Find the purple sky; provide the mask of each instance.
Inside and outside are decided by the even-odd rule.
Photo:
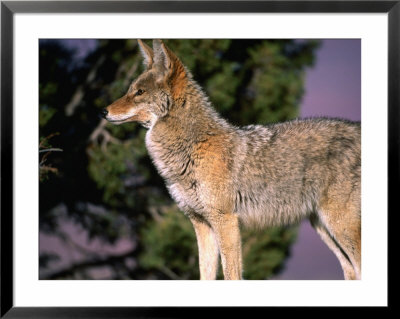
[[[317,116],[322,116],[341,117],[352,120],[361,120],[361,40],[323,40],[322,45],[317,52],[316,63],[313,69],[308,70],[306,78],[306,91],[302,103],[300,112],[302,117]]]
[[[361,120],[361,40],[323,40],[322,45],[318,51],[314,68],[308,70],[306,76],[305,93],[300,110],[300,117],[306,117],[323,116],[344,118],[357,121]],[[304,221],[301,225],[297,241],[292,247],[291,256],[288,260],[284,271],[274,279],[297,279],[301,280],[314,279],[343,279],[343,273],[339,263],[335,256],[321,240],[308,221]]]

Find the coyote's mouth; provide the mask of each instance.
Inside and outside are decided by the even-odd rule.
[[[118,125],[123,123],[126,122],[126,119],[122,120],[114,120],[106,119],[107,121],[113,124]]]
[[[137,114],[133,115],[132,115],[122,118],[114,118],[107,116],[105,117],[107,121],[111,122],[112,123],[117,125],[120,124],[128,122],[137,121]]]

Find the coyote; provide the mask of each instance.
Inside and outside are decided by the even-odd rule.
[[[225,279],[237,280],[242,278],[242,256],[239,223],[257,228],[295,223],[307,217],[322,239],[337,257],[343,270],[345,279],[361,279],[361,123],[327,118],[295,120],[277,124],[235,127],[219,116],[200,87],[193,79],[191,74],[176,55],[160,40],[153,40],[153,49],[138,39],[140,50],[144,59],[145,70],[130,86],[126,94],[101,111],[103,117],[114,124],[136,121],[148,129],[145,140],[146,146],[154,164],[165,181],[169,192],[180,208],[193,224],[197,239],[199,254],[200,280],[216,279],[219,255],[220,255]]]

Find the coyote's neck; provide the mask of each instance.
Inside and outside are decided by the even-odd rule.
[[[214,137],[232,135],[234,131],[233,127],[218,114],[212,107],[206,96],[195,82],[190,82],[185,91],[183,98],[184,99],[180,106],[176,105],[171,109],[168,115],[157,120],[153,127],[147,132],[146,139],[146,144],[148,151],[161,175],[168,180],[175,179],[175,176],[180,176],[185,167],[180,167],[190,159],[194,150],[199,143],[203,143],[210,140]]]
[[[224,134],[232,132],[232,126],[215,111],[208,99],[206,95],[194,81],[190,81],[187,86],[181,102],[170,110],[169,114],[164,118],[160,119],[157,126],[153,128],[153,134],[157,134],[170,132],[177,139],[185,139],[195,143],[198,139],[202,140],[205,136]]]
[[[187,130],[191,131],[191,134],[223,134],[225,130],[231,132],[232,126],[218,114],[212,106],[208,98],[197,83],[193,81],[190,81],[187,87],[184,97],[185,100],[184,109],[176,108],[172,110],[171,115],[179,118],[181,123],[187,126]]]

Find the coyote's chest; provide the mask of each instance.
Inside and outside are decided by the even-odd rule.
[[[202,206],[198,199],[198,190],[199,182],[195,172],[195,159],[192,153],[193,146],[186,141],[178,139],[159,138],[149,129],[146,136],[146,145],[150,156],[160,175],[164,178],[167,187],[171,195],[181,209],[186,212],[193,210],[201,210]]]

